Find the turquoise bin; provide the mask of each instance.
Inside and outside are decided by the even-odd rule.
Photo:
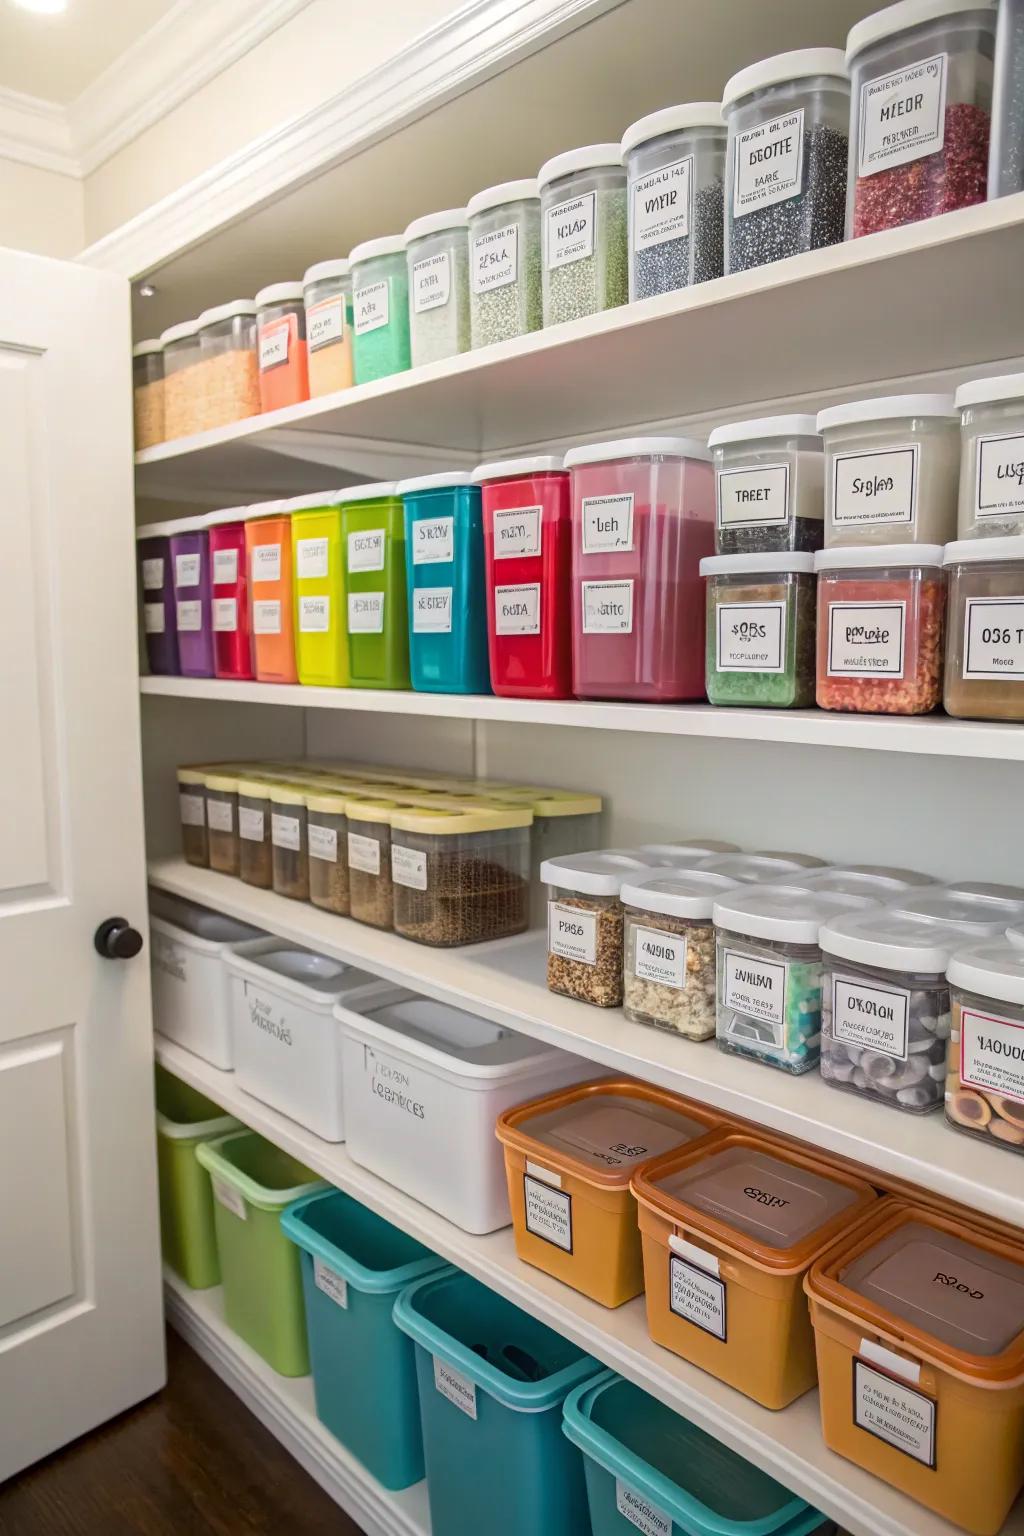
[[[394,1324],[392,1313],[396,1294],[413,1281],[445,1265],[434,1253],[341,1191],[327,1191],[294,1202],[281,1214],[282,1229],[299,1249],[317,1416],[327,1429],[350,1450],[385,1488],[397,1491],[423,1479],[424,1469],[413,1344]]]
[[[758,1469],[633,1384],[608,1371],[576,1388],[565,1401],[563,1429],[567,1439],[583,1451],[593,1536],[634,1536],[637,1529],[665,1536],[818,1536],[836,1532],[834,1524]]]
[[[411,684],[415,690],[451,693],[490,693],[487,629],[485,568],[481,492],[466,473],[426,475],[399,482],[397,490],[404,500]]]
[[[398,1296],[394,1314],[397,1325],[414,1340],[432,1531],[446,1536],[591,1536],[581,1458],[561,1433],[562,1406],[568,1392],[600,1370],[596,1363],[572,1344],[471,1277],[454,1269],[415,1283]]]

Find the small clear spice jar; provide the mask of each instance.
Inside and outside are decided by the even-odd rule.
[[[961,539],[1024,534],[1024,373],[999,377],[970,381],[956,390],[955,405],[960,413],[960,470],[957,535]]]
[[[237,876],[239,872],[239,842],[237,812],[237,776],[220,773],[206,773],[204,777],[204,785],[210,868],[219,872]]]
[[[500,938],[525,931],[529,920],[531,810],[508,806],[468,807],[458,809],[402,808],[392,814],[391,860],[395,931],[405,937],[437,947],[450,947]]]
[[[986,200],[997,0],[903,0],[856,23],[847,36],[846,59],[852,83],[849,181],[846,225],[848,239],[894,227]]]
[[[726,130],[719,102],[695,102],[664,109],[638,120],[627,129],[619,148],[628,179],[629,299],[635,301],[722,276],[724,268],[723,210]]]
[[[597,144],[572,150],[547,160],[538,173],[541,204],[543,265],[543,322],[545,327],[618,306],[628,301],[628,233],[626,179],[619,144]]]
[[[306,330],[309,398],[317,398],[352,386],[354,380],[352,346],[352,283],[349,259],[339,258],[316,263],[305,271],[302,282]]]
[[[949,584],[948,631],[943,702],[947,713],[956,717],[1001,720],[1024,720],[1024,541],[1018,536],[957,541],[946,546],[945,559]]]
[[[195,319],[177,324],[163,331],[159,338],[163,351],[164,381],[163,388],[165,441],[188,435],[199,430],[197,372],[200,359],[199,320]]]
[[[361,384],[407,370],[411,364],[408,276],[404,237],[380,237],[360,244],[350,252],[353,290],[354,371],[356,383]]]
[[[309,900],[314,906],[346,917],[350,911],[350,883],[347,838],[349,824],[345,808],[350,797],[346,794],[316,791],[305,795],[309,868]]]
[[[164,371],[163,344],[160,339],[147,339],[136,344],[132,350],[134,441],[136,452],[165,441],[164,403]]]
[[[721,106],[729,128],[725,196],[725,271],[748,270],[805,251],[831,245],[843,240],[848,148],[849,84],[842,50],[830,48],[812,48],[780,54],[744,69],[727,81]]]
[[[716,952],[713,910],[715,901],[736,884],[727,876],[692,870],[675,874],[664,874],[625,884],[619,893],[624,909],[624,1011],[627,1019],[700,1041],[714,1037],[716,1025]]]
[[[282,282],[267,286],[256,293],[259,380],[261,411],[266,412],[299,403],[309,397],[306,327],[303,286],[298,282]]]
[[[499,184],[482,190],[470,198],[467,208],[469,231],[470,305],[471,344],[473,349],[499,342],[539,329],[543,324],[541,266],[541,233],[540,206],[537,180],[529,178]]]
[[[468,223],[466,208],[456,208],[428,215],[414,221],[405,229],[404,238],[407,253],[411,360],[413,366],[434,362],[470,350]]]
[[[309,900],[309,876],[307,838],[307,818],[304,787],[298,784],[290,785],[281,784],[271,787],[272,887],[277,894],[298,900]]]
[[[814,704],[816,611],[814,557],[811,553],[777,553],[709,556],[701,561],[701,574],[707,578],[706,687],[711,704],[804,708]]]
[[[177,772],[179,811],[183,857],[188,864],[202,868],[209,867],[209,851],[206,819],[205,774],[202,770],[179,768]]]
[[[823,447],[814,415],[791,415],[726,424],[712,431],[707,444],[714,458],[716,486],[716,553],[721,555],[775,551],[817,551],[824,542],[824,470]]]
[[[875,713],[924,714],[936,708],[940,702],[945,612],[945,589],[942,545],[908,544],[823,550],[814,557],[818,582],[817,661],[816,703],[822,709]]]
[[[1008,935],[956,950],[946,969],[950,989],[951,1023],[945,1086],[945,1110],[947,1121],[958,1129],[1024,1153],[1024,949]]]
[[[992,199],[1024,189],[1024,0],[1001,0],[998,11],[994,60],[991,137],[988,170],[987,197]]]
[[[620,892],[623,884],[653,874],[658,867],[633,854],[615,849],[544,860],[540,870],[541,880],[549,889],[547,980],[549,990],[603,1007],[617,1007],[623,1002],[623,944],[624,922]]]
[[[239,875],[243,882],[261,889],[271,889],[273,885],[273,863],[270,795],[272,787],[271,781],[255,778],[241,778],[237,781],[239,852]]]
[[[817,426],[824,438],[826,507],[825,547],[889,543],[943,543],[952,538],[956,529],[959,456],[958,412],[950,395],[900,395],[847,403],[825,409],[817,415]]]
[[[203,311],[199,317],[200,358],[198,376],[198,408],[201,430],[207,430],[260,414],[261,402],[257,342],[256,303],[251,300],[238,300]]]
[[[376,928],[391,930],[394,925],[394,906],[391,867],[391,819],[398,806],[393,800],[346,800],[347,842],[351,917]]]

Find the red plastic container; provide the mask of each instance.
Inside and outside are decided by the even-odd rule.
[[[211,579],[211,611],[215,676],[219,678],[248,680],[253,678],[247,572],[245,525],[238,508],[209,514],[205,521],[208,530]]]
[[[486,563],[489,664],[492,690],[498,695],[537,698],[571,698],[571,630],[568,621],[571,576],[571,513],[569,479],[560,457],[542,456],[479,465],[472,477],[481,485]]]
[[[654,437],[595,444],[571,450],[564,461],[571,474],[572,528],[572,607],[573,693],[579,697],[664,702],[704,698],[704,582],[699,573],[699,560],[713,551],[715,510],[714,479],[709,449],[693,439]]]

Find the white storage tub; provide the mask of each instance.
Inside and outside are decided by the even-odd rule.
[[[238,946],[225,957],[232,980],[232,1030],[238,1086],[329,1142],[344,1141],[341,1040],[332,1011],[341,1000],[355,998],[380,984],[370,974],[282,939],[266,938]]]
[[[258,929],[187,900],[157,891],[150,891],[151,965],[154,1029],[223,1071],[234,1068],[231,1034],[230,977],[224,962],[227,950],[232,945],[262,937]]]
[[[506,1109],[556,1089],[595,1076],[594,1064],[517,1034],[467,1012],[383,983],[372,995],[338,1004],[334,1013],[342,1027],[343,1088],[348,1151],[352,1158],[472,1234],[488,1233],[511,1223],[502,1149],[494,1134],[497,1117]]]

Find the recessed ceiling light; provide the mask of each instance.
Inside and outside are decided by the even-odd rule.
[[[140,284],[137,290],[139,297],[148,299],[154,297],[157,290],[153,284],[145,282]]]
[[[58,14],[64,12],[68,6],[68,0],[13,0],[14,4],[23,9],[32,12],[42,14]]]

